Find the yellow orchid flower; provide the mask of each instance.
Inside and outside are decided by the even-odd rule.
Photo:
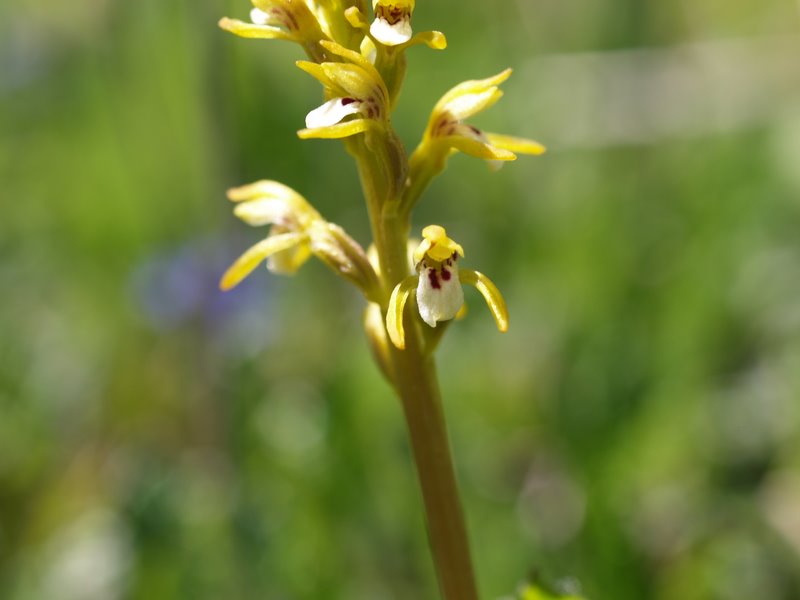
[[[250,22],[224,17],[219,22],[219,26],[225,30],[245,38],[279,39],[295,42],[303,46],[310,57],[318,61],[324,60],[325,54],[319,45],[320,41],[328,37],[323,31],[319,19],[304,0],[252,0],[253,8],[250,13]]]
[[[305,0],[311,10],[316,16],[323,31],[330,39],[348,48],[357,49],[364,36],[358,28],[354,29],[345,14],[350,10],[355,10],[362,12],[366,10],[366,0]]]
[[[337,225],[325,221],[315,209],[296,191],[276,181],[262,180],[255,183],[228,190],[229,200],[237,203],[233,213],[251,226],[271,225],[268,236],[244,252],[224,274],[220,282],[220,288],[226,291],[236,286],[266,259],[269,271],[279,274],[294,274],[313,254],[321,259],[336,272],[357,284],[370,300],[376,297],[377,277],[362,248]]]
[[[308,232],[314,222],[321,221],[321,217],[300,194],[278,182],[266,180],[228,190],[229,200],[238,203],[233,213],[247,223],[254,226],[271,225],[269,235],[246,251],[226,272],[221,279],[220,288],[226,290],[233,288],[256,268],[262,261],[267,260],[267,268],[274,273],[289,274],[296,272],[311,256],[310,240]]]
[[[362,40],[360,48],[362,55],[366,57],[375,65],[376,47],[374,42],[392,47],[396,50],[402,50],[408,47],[420,44],[427,44],[431,49],[442,50],[447,47],[447,41],[445,35],[438,31],[426,31],[409,37],[402,41],[397,38],[395,44],[389,44],[387,36],[381,35],[380,31],[384,26],[376,23],[380,20],[376,18],[371,25],[367,22],[363,12],[356,7],[349,7],[344,13],[345,18],[354,29],[367,33]],[[378,29],[378,36],[373,30]]]
[[[411,16],[415,6],[415,0],[373,0],[373,9],[375,18],[370,27],[370,33],[374,39],[387,46],[396,46],[408,42],[412,37]]]
[[[303,139],[314,138],[341,138],[351,136],[375,127],[386,128],[388,123],[388,92],[382,79],[373,65],[358,52],[347,49],[334,42],[324,41],[320,43],[328,52],[345,60],[347,62],[325,62],[318,64],[306,61],[297,61],[298,67],[313,76],[323,84],[327,101],[306,115],[306,128],[297,133]],[[344,120],[351,116],[357,118]]]
[[[477,128],[464,122],[468,118],[492,106],[502,97],[503,93],[498,86],[510,76],[511,68],[487,79],[466,81],[456,86],[443,95],[433,109],[422,141],[412,156],[411,161],[429,160],[440,161],[442,169],[447,156],[454,150],[491,161],[508,161],[517,159],[514,152],[536,155],[541,154],[545,151],[545,147],[537,142],[527,139],[483,132]]]
[[[505,332],[508,328],[508,313],[504,299],[494,284],[482,273],[466,269],[459,270],[458,261],[464,254],[463,248],[447,236],[445,228],[437,225],[429,225],[422,230],[423,240],[412,254],[418,274],[402,280],[392,292],[386,317],[386,328],[392,343],[399,349],[405,349],[405,335],[403,316],[410,293],[416,293],[416,304],[421,319],[432,328],[439,322],[454,319],[462,309],[464,302],[462,284],[473,285],[483,295],[500,331]]]
[[[410,17],[414,6],[414,2],[380,2],[376,0],[373,4],[376,17],[370,25],[360,9],[354,6],[345,10],[344,15],[353,30],[361,33],[362,37],[359,47],[361,53],[380,73],[389,92],[390,104],[392,108],[398,97],[407,68],[405,49],[422,43],[435,50],[441,50],[447,47],[446,37],[440,31],[426,31],[412,36]]]

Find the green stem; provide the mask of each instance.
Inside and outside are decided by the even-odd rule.
[[[443,598],[447,600],[477,600],[478,596],[469,548],[466,526],[460,500],[434,361],[431,355],[425,354],[415,319],[406,315],[406,349],[401,351],[389,344],[395,388],[402,402],[425,508],[427,524],[434,561]],[[357,160],[363,189],[367,199],[374,242],[380,258],[384,302],[382,308],[385,315],[387,300],[397,282],[409,275],[407,244],[409,228],[407,213],[398,215],[396,199],[383,196],[391,187],[383,183],[388,174],[381,172],[381,162],[361,142],[349,148]]]

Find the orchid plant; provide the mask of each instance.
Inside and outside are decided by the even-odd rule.
[[[408,158],[390,120],[406,73],[406,49],[421,44],[439,50],[446,48],[446,37],[438,31],[412,33],[413,0],[373,0],[371,22],[365,0],[254,0],[248,21],[222,18],[220,27],[242,37],[286,40],[300,44],[309,59],[296,62],[298,67],[322,83],[324,102],[307,114],[300,138],[342,139],[358,168],[374,240],[367,250],[337,225],[324,219],[301,194],[275,181],[265,180],[229,190],[235,215],[252,226],[271,225],[267,237],[250,248],[222,275],[221,289],[231,289],[263,263],[274,273],[292,274],[314,255],[361,290],[366,301],[364,326],[375,360],[402,402],[425,506],[431,547],[443,597],[447,600],[477,600],[477,592],[463,514],[460,503],[435,368],[434,352],[447,323],[465,314],[462,284],[472,285],[482,294],[501,333],[509,328],[506,303],[495,285],[482,273],[459,266],[466,252],[440,225],[430,225],[422,229],[422,241],[409,239],[413,209],[431,180],[443,170],[450,155],[459,152],[486,160],[491,168],[516,159],[516,153],[540,155],[545,147],[532,140],[484,132],[464,121],[495,104],[503,95],[499,87],[510,75],[510,69],[486,79],[467,81],[448,90],[434,107],[421,141]]]

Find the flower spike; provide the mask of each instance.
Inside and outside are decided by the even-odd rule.
[[[508,314],[505,302],[496,286],[484,274],[470,270],[459,271],[457,260],[464,255],[463,248],[453,240],[448,237],[444,228],[436,225],[431,225],[423,229],[423,240],[412,254],[418,274],[404,279],[395,287],[391,296],[386,317],[386,328],[392,343],[399,349],[405,349],[405,330],[403,322],[403,315],[410,296],[415,292],[417,309],[422,320],[431,327],[436,327],[438,322],[452,319],[463,313],[464,299],[461,284],[474,285],[483,295],[500,331],[505,332],[508,327]]]

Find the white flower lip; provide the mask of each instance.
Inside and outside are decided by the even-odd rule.
[[[333,125],[338,123],[343,120],[346,116],[360,112],[360,101],[349,98],[334,98],[308,113],[305,120],[307,129],[314,129]]]
[[[373,22],[370,27],[370,32],[375,39],[387,46],[396,46],[408,42],[411,38],[413,34],[411,23],[409,18],[399,20],[396,24],[391,24],[385,19],[378,17]]]
[[[464,304],[463,290],[458,275],[458,267],[455,260],[449,260],[433,267],[426,261],[422,263],[416,293],[417,304],[420,316],[425,323],[432,327],[436,327],[437,322],[453,319]]]

